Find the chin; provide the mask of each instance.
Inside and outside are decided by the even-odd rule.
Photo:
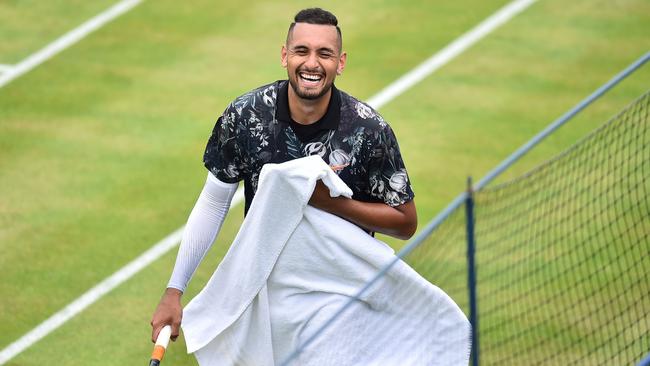
[[[324,96],[331,88],[332,84],[326,85],[319,89],[305,89],[300,87],[296,87],[295,82],[291,80],[290,84],[297,96],[302,99],[309,100],[316,100]]]
[[[304,91],[300,91],[296,93],[300,98],[308,100],[315,100],[321,98],[327,92],[319,91],[321,92],[312,91],[306,92]]]

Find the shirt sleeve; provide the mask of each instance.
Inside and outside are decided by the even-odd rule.
[[[205,167],[216,177],[223,182],[230,183],[236,183],[243,179],[245,173],[248,169],[246,162],[245,153],[241,147],[239,130],[242,128],[239,125],[239,114],[232,103],[218,119],[214,127],[206,147],[203,159]]]
[[[386,125],[383,129],[374,135],[375,140],[370,151],[369,177],[370,195],[393,207],[406,203],[414,198],[414,193],[412,189],[405,165],[402,158],[397,140],[390,126]]]

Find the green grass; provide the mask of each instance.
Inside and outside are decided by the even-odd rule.
[[[206,175],[201,163],[202,150],[216,118],[232,98],[260,84],[286,76],[279,63],[279,52],[290,17],[304,5],[298,2],[251,2],[246,5],[197,1],[190,6],[171,1],[148,1],[0,90],[0,279],[1,349],[184,223]],[[396,130],[414,186],[421,226],[463,188],[467,173],[478,178],[528,138],[650,48],[648,37],[650,5],[642,0],[565,2],[541,1],[380,111]],[[507,2],[453,1],[414,1],[398,5],[389,1],[336,1],[327,5],[340,19],[349,62],[337,86],[361,98],[368,98]],[[148,321],[171,271],[175,254],[169,254],[7,364],[34,365],[53,360],[60,365],[90,364],[121,365],[146,361],[150,350]],[[0,35],[12,41],[0,44],[0,64],[18,61],[110,4],[67,1],[52,3],[0,3]],[[647,88],[650,73],[643,69],[524,159],[506,177],[513,177],[574,142],[578,138],[610,117]],[[217,244],[191,284],[186,301],[199,290],[217,264],[241,222],[241,207],[232,211]],[[178,343],[169,351],[169,364],[193,363]]]
[[[74,0],[52,0],[47,2],[31,0],[5,0],[0,3],[0,40],[0,64],[14,64],[81,24],[90,18],[106,9],[115,2],[110,0],[96,0],[92,1]]]

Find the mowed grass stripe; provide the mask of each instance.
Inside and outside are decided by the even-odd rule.
[[[0,88],[46,61],[68,47],[79,41],[92,32],[102,27],[103,25],[130,10],[141,2],[141,0],[123,0],[101,13],[85,22],[78,27],[70,31],[38,51],[30,55],[18,63],[14,65],[6,72],[0,75]]]
[[[537,0],[517,0],[510,3],[493,14],[476,26],[456,39],[444,48],[430,57],[422,63],[383,89],[368,100],[368,103],[375,108],[379,108],[392,100],[406,91],[462,53],[467,49],[491,32],[533,4]]]
[[[98,0],[90,2],[83,0],[66,0],[62,1],[56,1],[40,2],[37,7],[30,1],[11,2],[5,1],[0,3],[0,47],[0,63],[12,65],[27,57],[62,35],[116,3],[116,0]]]
[[[402,97],[387,106],[381,113],[388,119],[399,119],[398,138],[410,144],[402,147],[417,192],[427,191],[426,195],[416,198],[421,213],[430,218],[464,189],[467,176],[481,177],[523,143],[650,49],[650,41],[647,37],[650,3],[635,0],[613,4],[603,1],[590,2],[580,1],[569,5],[555,0],[546,0],[537,3],[526,12],[448,65],[433,77],[417,85]],[[613,116],[648,88],[650,77],[650,69],[646,66],[620,84],[529,153],[503,175],[500,181],[514,177],[556,154]],[[411,128],[401,128],[407,123]]]
[[[87,278],[95,276],[95,270],[99,272],[104,271],[106,267],[111,267],[100,260],[104,258],[111,261],[109,263],[115,263],[124,258],[128,254],[119,249],[125,248],[124,245],[120,246],[120,234],[110,230],[102,229],[104,227],[108,228],[118,226],[129,220],[126,220],[120,223],[120,220],[127,219],[135,220],[138,215],[130,210],[120,210],[118,206],[117,212],[113,212],[109,209],[106,211],[98,213],[97,215],[103,218],[98,220],[103,222],[93,222],[94,217],[89,218],[84,215],[72,215],[71,219],[79,218],[83,221],[81,225],[78,225],[73,222],[68,225],[59,225],[55,222],[52,226],[52,221],[60,220],[64,222],[67,218],[63,215],[51,215],[51,212],[36,218],[36,223],[38,224],[42,222],[43,226],[48,226],[41,229],[37,227],[37,229],[46,230],[52,230],[59,231],[60,234],[54,233],[57,235],[48,235],[47,231],[44,236],[42,232],[36,232],[34,236],[35,237],[41,240],[44,238],[53,239],[53,236],[60,236],[49,243],[48,252],[50,255],[51,261],[41,259],[41,263],[39,264],[38,255],[32,256],[28,255],[36,252],[22,254],[21,255],[27,254],[27,257],[21,257],[24,258],[28,258],[32,259],[37,258],[33,260],[31,265],[36,271],[40,271],[40,273],[36,275],[35,280],[37,278],[46,282],[49,280],[53,280],[53,285],[64,281],[68,284],[64,289],[56,286],[47,286],[50,284],[44,284],[40,286],[46,290],[40,292],[36,291],[38,284],[34,283],[30,287],[35,289],[34,296],[38,296],[41,301],[41,304],[37,301],[32,302],[37,308],[39,305],[50,306],[49,301],[56,302],[65,297],[63,296],[48,296],[48,290],[54,289],[54,292],[61,291],[69,293],[73,293],[75,291],[66,291],[71,288],[78,288],[84,286],[74,282],[88,282]],[[57,185],[63,185],[63,183],[72,185],[74,187],[66,187],[65,194],[66,195],[52,194],[46,196],[54,198],[55,203],[53,206],[63,211],[62,214],[68,214],[65,203],[73,205],[80,202],[74,200],[76,198],[81,199],[86,198],[85,195],[92,196],[93,193],[98,193],[94,191],[98,187],[93,187],[93,184],[83,184],[84,179],[92,178],[90,183],[105,183],[109,185],[117,183],[119,187],[112,187],[108,190],[109,196],[112,193],[119,198],[116,200],[110,200],[105,203],[90,200],[86,201],[87,207],[82,206],[81,209],[88,209],[88,213],[94,214],[90,211],[102,211],[102,206],[107,207],[111,207],[111,205],[121,206],[129,201],[129,203],[137,201],[136,197],[147,192],[148,177],[145,172],[140,173],[136,172],[135,180],[124,183],[120,180],[119,174],[110,174],[119,172],[119,167],[111,166],[110,160],[102,161],[104,160],[97,161],[96,159],[101,156],[97,150],[102,153],[102,149],[108,149],[109,147],[113,147],[119,155],[127,150],[130,153],[135,152],[136,154],[141,153],[145,154],[150,153],[155,154],[155,150],[153,153],[149,147],[140,147],[139,150],[136,143],[133,147],[128,145],[134,141],[127,138],[123,140],[119,139],[115,140],[115,144],[109,139],[100,137],[93,141],[93,148],[85,150],[89,154],[83,158],[85,158],[99,164],[102,167],[95,172],[100,174],[101,170],[108,170],[107,177],[109,181],[102,181],[100,177],[83,175],[93,170],[92,164],[86,165],[85,162],[76,162],[72,168],[78,168],[77,174],[73,174],[67,177],[71,179],[69,180],[62,179],[59,183],[54,175],[41,173],[48,183],[44,189],[57,191]],[[47,150],[58,151],[57,156],[59,160],[56,163],[61,165],[67,169],[70,160],[75,154],[79,146],[70,146],[70,143],[82,143],[86,140],[92,140],[93,134],[96,132],[95,129],[105,133],[113,139],[116,137],[123,137],[117,133],[117,136],[114,133],[118,132],[123,128],[127,127],[126,123],[112,121],[108,124],[114,123],[120,126],[104,126],[91,123],[90,125],[85,125],[74,118],[67,119],[66,109],[71,105],[70,100],[56,100],[64,103],[56,103],[48,98],[39,98],[41,104],[53,108],[46,112],[40,112],[33,109],[28,110],[27,108],[23,108],[26,103],[22,98],[29,99],[31,98],[25,94],[21,94],[21,85],[29,85],[31,79],[36,80],[44,75],[46,79],[51,75],[45,75],[45,71],[41,70],[36,70],[34,74],[29,75],[24,79],[20,81],[10,89],[11,95],[15,95],[15,99],[19,101],[12,109],[3,109],[6,113],[3,118],[10,116],[17,119],[22,118],[26,115],[35,119],[39,116],[30,116],[30,111],[34,114],[42,113],[48,116],[50,121],[58,119],[71,121],[71,128],[63,130],[59,129],[52,129],[53,134],[51,136],[46,134],[44,136],[52,139],[44,139],[45,146],[41,146]],[[93,86],[84,86],[86,93],[80,93],[82,99],[79,104],[82,107],[76,109],[76,113],[82,115],[87,114],[89,118],[98,117],[105,117],[105,114],[93,109],[96,108],[104,108],[107,106],[103,103],[107,102],[108,98],[108,94],[102,94],[101,88],[97,88]],[[105,234],[96,237],[95,240],[102,240],[102,247],[99,251],[99,256],[97,254],[91,255],[86,254],[92,252],[90,248],[81,247],[77,244],[73,243],[88,243],[89,246],[98,245],[92,240],[59,240],[64,236],[73,235],[71,236],[82,235],[82,230],[88,230],[93,234],[97,229],[101,229],[101,232]],[[74,263],[74,258],[69,258],[75,256],[90,260],[96,263],[92,263],[93,267],[87,266],[93,269],[93,271],[77,271],[77,275],[75,280],[69,281],[62,280],[62,278],[73,276],[75,274],[63,270],[64,267],[71,268],[75,268],[70,262],[61,264],[59,261],[65,262],[72,259]],[[28,145],[30,141],[26,138],[22,140],[19,132],[17,134],[19,138],[11,142],[11,144],[7,143],[3,146],[3,150],[6,145],[7,150],[15,149],[13,150],[21,150],[29,155],[36,153],[21,145],[22,144]],[[123,85],[119,83],[127,80],[120,80],[120,75],[108,75],[107,79],[108,85],[104,85],[110,88]],[[19,194],[30,190],[29,189],[29,179],[18,179],[22,182],[26,182],[27,186],[19,187],[18,192],[14,197],[16,200],[19,197],[26,197]],[[175,174],[158,178],[166,182],[167,185],[170,182],[178,184],[178,182],[174,182],[175,175],[183,176],[183,174],[179,174],[176,170]],[[128,62],[133,60],[128,58],[133,55],[127,54],[125,58],[122,53],[123,63],[117,62],[118,66],[114,67],[116,69],[123,66],[126,71],[130,68],[125,67]],[[89,51],[83,51],[84,46],[88,44],[85,41],[84,44],[79,46],[79,48],[75,47],[75,49],[67,52],[65,54],[75,55],[79,53],[87,52]],[[37,122],[32,125],[32,131],[19,131],[22,132],[43,132],[37,129],[40,128],[48,129],[46,124],[41,125]],[[204,143],[205,135],[207,135],[206,131],[211,127],[201,128],[200,137],[196,139],[201,145]],[[25,172],[21,172],[20,169],[9,169],[8,171],[12,172],[12,175],[16,175],[20,178],[25,178]],[[282,26],[281,27],[280,34],[284,33],[286,26],[286,14],[282,14],[281,19]],[[20,326],[22,320],[28,319],[33,321],[29,314],[23,314],[24,318],[13,324],[19,324],[16,328],[12,327],[8,328],[12,331]],[[10,159],[2,162],[4,164],[11,164],[15,167],[23,166],[20,161],[9,161]],[[150,215],[152,216],[146,217],[147,221],[151,219],[153,215],[157,214],[164,217],[166,212],[162,212],[153,214],[145,211],[144,216]],[[201,156],[199,151],[195,156],[194,152],[186,156],[187,160],[196,159],[196,156]],[[219,106],[212,108],[208,108],[212,111],[208,113],[214,113],[213,109],[221,109],[225,105],[226,101],[222,101]],[[7,124],[3,128],[14,128],[17,130],[21,130],[17,124]],[[193,200],[196,194],[196,190],[197,184],[190,185],[194,188],[194,190],[191,195],[193,197],[187,200],[189,201]],[[62,245],[67,248],[59,252],[61,253],[56,253],[57,249],[55,244]],[[120,164],[128,165],[128,162],[121,160],[126,160],[127,155],[122,155],[123,159],[117,158],[120,160]],[[54,67],[61,67],[61,64],[54,61],[47,66]],[[83,67],[79,67],[74,71],[78,71],[82,74],[87,72]],[[53,278],[48,278],[48,276],[43,276],[39,274],[46,270],[48,274],[51,274]],[[199,175],[203,175],[202,169],[198,168],[200,163],[193,167],[199,172]],[[405,9],[405,13],[414,13],[416,9],[415,8]],[[144,95],[143,99],[146,100],[149,95],[143,91],[142,94],[138,93],[135,95]],[[236,94],[233,93],[223,98],[224,100],[228,100]],[[163,195],[157,194],[149,200],[156,200]],[[77,60],[83,60],[83,58],[68,57],[70,58],[65,61],[70,62],[70,59]],[[143,117],[135,111],[136,116],[134,118],[138,120]],[[3,242],[11,245],[15,241],[9,240],[5,241],[3,238]],[[127,197],[132,198],[132,200],[126,199],[120,196],[124,194],[125,192]],[[17,298],[26,293],[17,291]],[[44,314],[40,311],[34,311],[28,313],[37,314]],[[128,243],[141,242],[140,240],[131,240],[131,238]],[[143,132],[136,126],[136,134]],[[61,92],[67,92],[66,87],[63,85]],[[96,38],[102,39],[101,36],[94,35],[91,39]],[[34,203],[27,201],[26,206],[34,205]],[[56,141],[60,139],[68,143],[62,145],[60,141]],[[149,207],[151,201],[145,203],[142,205]],[[182,212],[180,216],[186,217],[187,212]],[[83,251],[87,249],[87,253],[78,253],[77,250]],[[158,108],[165,108],[164,104],[157,105]],[[348,36],[354,37],[354,33],[348,32]],[[83,140],[78,140],[77,137],[80,133]],[[247,89],[242,88],[236,92],[239,93]],[[117,109],[121,107],[118,102],[118,106],[110,106]],[[23,276],[29,281],[31,281],[29,274],[28,276]],[[278,67],[275,61],[273,63],[274,69]],[[12,207],[16,207],[24,209],[17,204],[16,205],[12,205]],[[190,207],[190,203],[185,205],[180,205],[183,207]],[[92,70],[95,71],[109,71],[106,69],[101,69],[99,70]],[[101,258],[99,261],[100,263],[95,262],[97,257]],[[12,258],[7,258],[7,263],[10,263]],[[115,116],[108,112],[109,117],[115,117]],[[201,146],[196,150],[200,151],[203,147]],[[19,158],[23,158],[20,154],[16,154]],[[152,221],[156,221],[158,217],[154,217]],[[169,81],[163,76],[164,82]],[[463,31],[459,29],[456,33],[460,33]],[[150,56],[154,59],[156,55],[154,54]],[[117,260],[113,260],[115,257],[121,257]],[[456,28],[451,28],[452,31],[456,31]],[[130,146],[134,148],[133,150],[129,150]],[[93,207],[95,205],[101,206],[97,208]],[[111,80],[111,76],[115,76],[115,78]],[[115,84],[111,84],[111,81],[115,81]],[[206,91],[200,91],[200,95]],[[146,115],[144,119],[146,123],[147,121]],[[176,134],[175,138],[178,138],[179,134]],[[169,164],[169,158],[165,163]],[[20,312],[16,312],[20,318]],[[134,159],[133,155],[128,158]],[[120,127],[120,128],[110,129],[114,127]],[[60,231],[56,229],[61,226]],[[173,130],[174,133],[179,131],[177,130]],[[131,165],[134,166],[140,167],[140,165]],[[112,235],[105,235],[110,232]],[[76,268],[83,268],[83,265]],[[97,47],[91,45],[90,48]],[[116,51],[113,47],[111,51]],[[280,73],[279,77],[282,77],[280,69]],[[248,74],[242,73],[240,75],[246,75]],[[92,98],[88,98],[88,93]],[[165,196],[166,200],[170,197]],[[156,130],[152,129],[155,134]],[[259,36],[259,32],[255,35]],[[100,48],[104,45],[100,44]],[[165,59],[165,61],[169,61],[169,59]],[[107,192],[99,192],[101,194]],[[87,212],[83,212],[80,214],[84,214]],[[65,250],[67,249],[75,249],[73,250]],[[17,278],[21,276],[13,276]],[[105,35],[105,32],[100,33]],[[72,202],[67,200],[72,199]],[[127,250],[132,249],[127,247]],[[142,70],[135,70],[138,72]],[[209,121],[208,125],[212,123]],[[25,248],[23,246],[19,249]],[[128,22],[129,16],[126,21]],[[160,231],[156,234],[159,235]],[[265,4],[260,6],[266,6]],[[141,56],[141,53],[137,54]],[[110,74],[112,73],[108,72],[106,73]],[[107,76],[105,73],[103,76]],[[74,116],[78,118],[80,116]],[[33,127],[37,127],[35,130]],[[66,190],[70,188],[70,191]],[[129,217],[123,217],[125,216],[131,216]],[[104,221],[104,220],[108,218],[108,220]],[[112,236],[118,236],[116,237],[110,237]],[[103,269],[102,266],[106,266]],[[8,94],[5,93],[3,96]],[[108,118],[109,121],[112,119]],[[142,242],[147,242],[143,240]],[[190,115],[192,112],[189,112]],[[60,166],[55,167],[59,168]],[[180,222],[181,220],[176,221]],[[477,18],[481,19],[477,16]],[[259,80],[257,80],[258,84]],[[25,251],[29,252],[29,250]],[[59,266],[59,268],[55,267]]]
[[[184,225],[168,235],[139,256],[93,287],[62,309],[55,313],[26,334],[0,351],[0,365],[2,365],[52,332],[83,311],[88,307],[157,260],[178,245],[182,238]],[[241,203],[244,199],[244,193],[242,189],[238,189],[231,201],[231,209]]]

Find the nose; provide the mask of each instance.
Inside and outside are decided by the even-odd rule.
[[[310,52],[307,58],[307,59],[304,64],[306,68],[311,69],[315,69],[319,67],[318,58],[316,53],[314,52]]]

